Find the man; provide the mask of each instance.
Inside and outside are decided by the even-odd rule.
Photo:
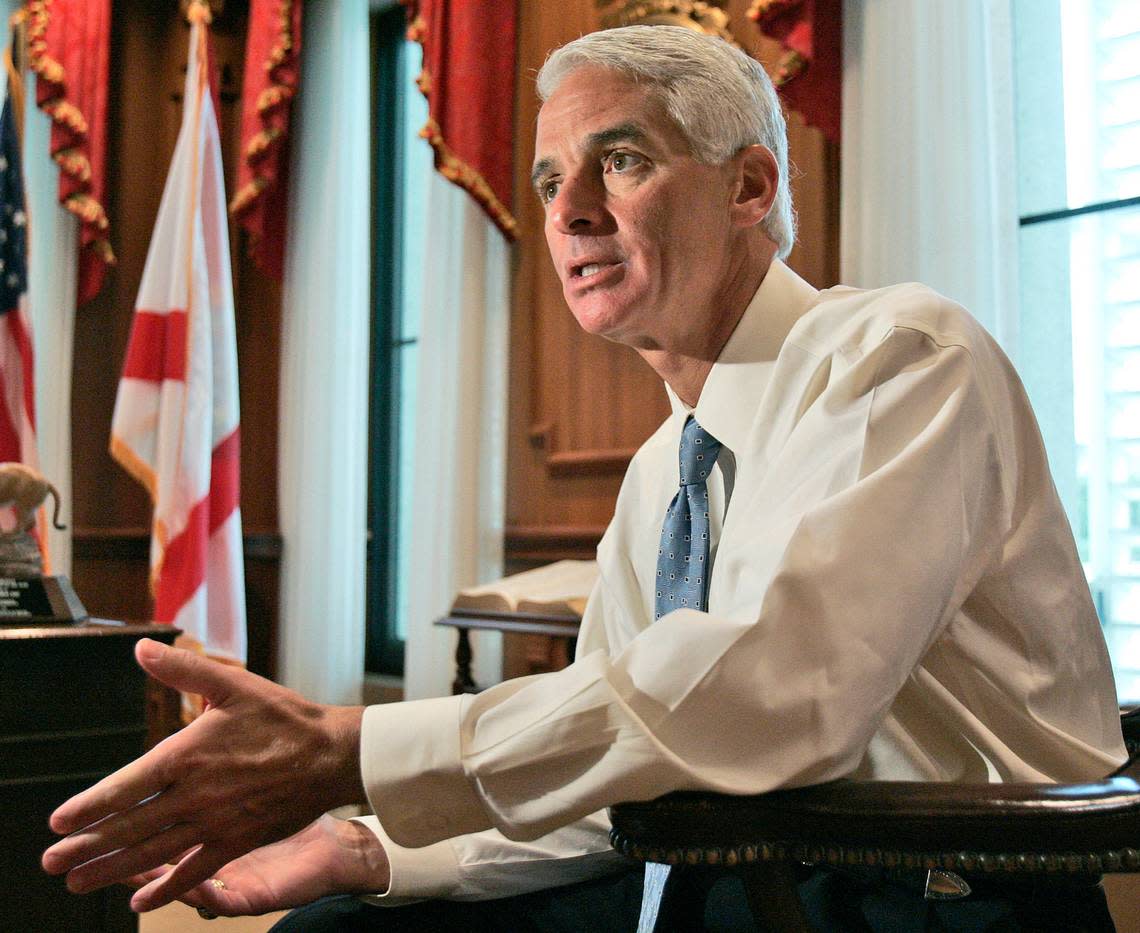
[[[504,683],[480,694],[361,709],[320,707],[258,678],[143,642],[139,662],[163,682],[208,696],[212,708],[189,728],[56,811],[52,828],[72,834],[45,853],[44,864],[78,891],[131,879],[136,910],[178,898],[218,913],[258,912],[338,893],[383,894],[389,903],[433,897],[426,905],[377,909],[350,897],[296,913],[290,929],[386,929],[521,928],[520,911],[540,928],[627,929],[636,917],[637,877],[607,847],[604,807],[685,787],[749,793],[834,779],[1078,780],[1102,776],[1123,758],[1114,687],[1100,630],[1023,390],[995,343],[960,308],[920,286],[816,292],[780,262],[793,243],[784,123],[771,85],[757,63],[722,42],[678,28],[633,27],[589,35],[554,53],[541,72],[534,187],[546,210],[546,237],[571,310],[585,330],[633,346],[664,379],[674,412],[634,457],[598,555],[602,578],[587,607],[575,663],[563,671]],[[831,906],[848,896],[898,930],[890,893],[821,871],[805,890],[820,925],[837,928]],[[315,817],[334,806],[367,800],[379,818],[363,824]],[[1020,905],[998,896],[984,916],[1008,926]],[[1091,888],[1081,908],[1104,913],[1103,895]],[[713,910],[735,910],[730,893]]]

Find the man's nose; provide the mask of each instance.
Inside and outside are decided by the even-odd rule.
[[[605,216],[604,187],[599,181],[584,174],[565,177],[554,200],[550,206],[549,217],[555,229],[562,234],[579,234],[593,231],[602,224]]]

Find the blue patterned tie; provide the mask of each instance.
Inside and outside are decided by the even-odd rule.
[[[680,447],[680,488],[669,506],[662,528],[657,569],[655,620],[675,609],[690,608],[702,611],[707,610],[708,578],[710,570],[710,530],[707,482],[722,445],[690,415],[682,431]]]

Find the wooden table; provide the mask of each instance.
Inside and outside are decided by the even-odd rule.
[[[34,931],[38,933],[99,933],[137,930],[137,917],[128,909],[129,891],[119,886],[78,897],[67,892],[62,878],[49,876],[39,867],[41,853],[57,838],[46,825],[49,815],[60,803],[143,753],[148,743],[148,709],[170,704],[172,694],[151,682],[133,660],[134,643],[144,636],[171,643],[178,632],[170,626],[93,620],[78,625],[0,626],[0,833],[0,931]]]
[[[453,610],[448,615],[436,621],[436,625],[456,628],[458,632],[456,655],[456,676],[452,685],[453,694],[479,692],[471,674],[472,653],[468,632],[472,630],[484,630],[511,633],[549,636],[565,640],[568,658],[572,658],[581,620],[579,616],[473,610]]]

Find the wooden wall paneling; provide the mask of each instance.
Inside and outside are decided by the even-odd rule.
[[[601,531],[611,516],[621,478],[631,454],[668,414],[667,400],[659,379],[632,350],[583,333],[569,313],[545,246],[542,209],[528,184],[538,107],[533,78],[550,50],[599,26],[596,4],[588,0],[569,0],[563,4],[520,4],[515,155],[515,210],[521,233],[514,255],[511,338],[506,551],[509,569],[518,569],[565,557],[592,558]],[[819,288],[836,283],[838,270],[838,152],[794,113],[789,116],[789,142],[794,171],[793,192],[799,215],[800,239],[790,258],[790,265]],[[746,14],[749,0],[731,0],[725,5],[736,41],[772,70],[782,54],[778,44],[761,36]]]
[[[156,4],[143,0],[115,0],[112,7],[107,172],[107,207],[118,265],[110,270],[101,293],[77,313],[72,397],[74,584],[91,614],[119,618],[147,619],[152,605],[147,587],[150,505],[144,490],[108,455],[110,421],[142,271],[180,123],[189,30],[175,2]],[[274,670],[280,537],[277,530],[276,455],[280,317],[280,287],[249,261],[242,232],[230,224],[242,419],[242,507],[245,536],[250,669],[271,676]],[[234,191],[239,154],[240,104],[248,0],[228,0],[210,28],[220,81],[221,110],[219,118],[227,192]]]

